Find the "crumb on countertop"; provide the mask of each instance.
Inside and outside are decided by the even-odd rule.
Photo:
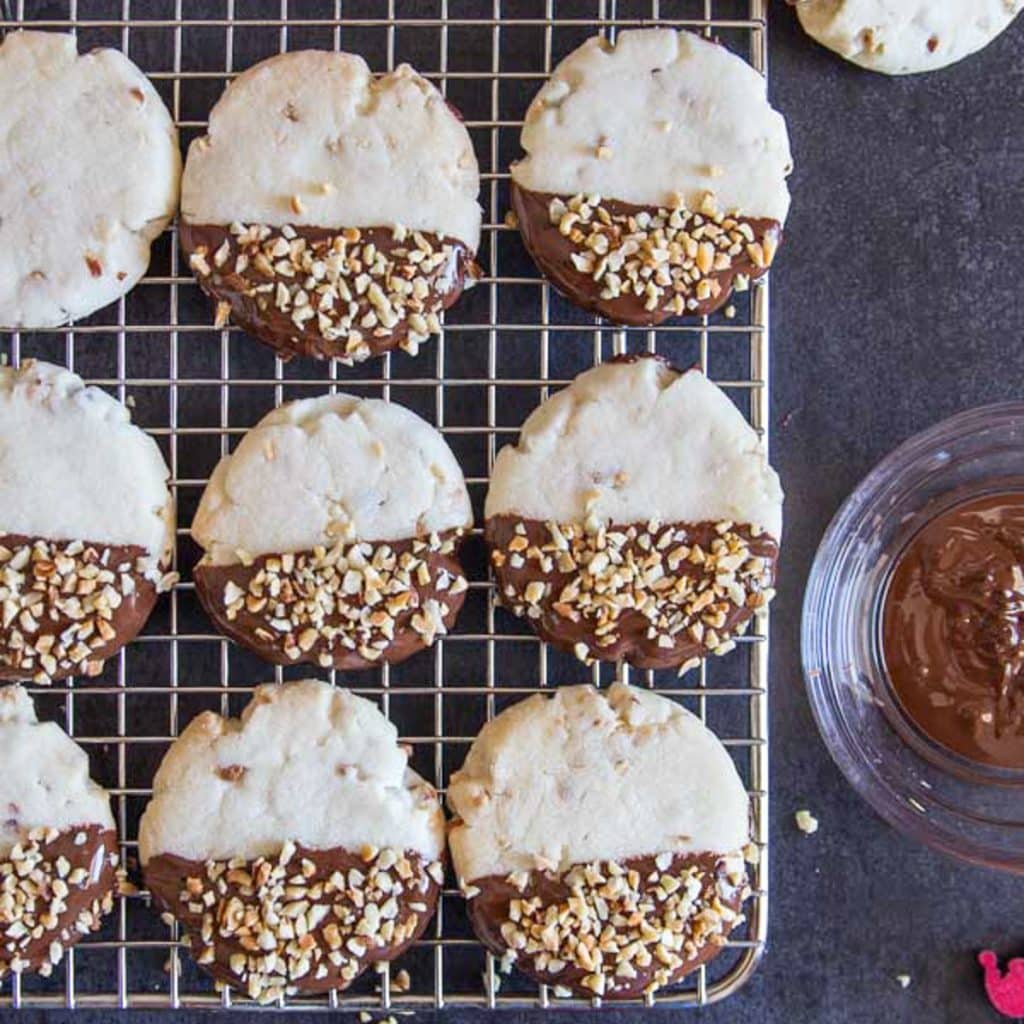
[[[801,809],[795,812],[795,822],[799,830],[807,835],[811,835],[817,832],[819,827],[819,821],[806,809]]]

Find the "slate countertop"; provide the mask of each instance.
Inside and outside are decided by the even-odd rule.
[[[973,1024],[1000,1020],[984,999],[974,953],[992,945],[1003,955],[1024,953],[1023,881],[959,864],[910,843],[881,822],[844,782],[818,737],[804,691],[799,658],[799,618],[804,583],[821,533],[843,499],[874,462],[907,436],[953,413],[977,404],[1022,396],[1024,293],[1014,278],[1024,208],[1024,17],[984,52],[951,69],[927,76],[893,79],[859,70],[805,39],[788,7],[776,1],[771,10],[772,101],[787,115],[796,164],[786,242],[773,275],[773,458],[789,494],[782,577],[774,610],[771,675],[772,863],[769,949],[753,981],[735,998],[691,1015],[702,1022],[757,1021],[766,1024]],[[27,1012],[0,1014],[4,1020],[113,1020],[112,1014]],[[822,822],[818,834],[806,838],[793,825],[793,811],[807,806]],[[606,1024],[636,1024],[642,1012],[607,1010],[598,1018]],[[547,1015],[524,1013],[493,1017],[505,1024],[537,1023]],[[133,1013],[118,1019],[168,1021],[168,1014]],[[279,1019],[278,1015],[234,1014],[234,1022]],[[450,1024],[478,1014],[454,1011],[442,1016]],[[213,1018],[200,1014],[178,1013],[179,1022]],[[905,991],[895,979],[905,972],[912,980]],[[314,1017],[288,1014],[297,1023]]]

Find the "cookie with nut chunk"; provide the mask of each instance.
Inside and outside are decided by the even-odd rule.
[[[104,916],[111,911],[118,875],[118,841],[108,793],[90,778],[87,754],[54,722],[38,722],[31,697],[19,685],[0,688],[0,804],[4,809],[0,834],[0,974],[34,972],[48,977],[61,962],[67,949],[101,926]]]
[[[0,327],[48,328],[84,317],[124,296],[147,271],[152,241],[165,229],[177,207],[181,164],[177,133],[169,113],[150,81],[124,54],[110,48],[79,55],[74,34],[11,30],[0,45],[0,93],[6,98],[0,116]]]
[[[788,0],[795,6],[802,27],[815,40],[846,59],[867,69],[891,75],[915,74],[945,68],[984,48],[1009,26],[1024,7],[1024,0],[826,0]]]
[[[202,497],[191,532],[205,554],[192,573],[201,603],[222,632],[267,660],[278,664],[311,663],[323,668],[354,669],[401,661],[428,646],[452,627],[469,587],[458,560],[459,546],[473,518],[463,473],[441,434],[420,417],[396,403],[338,394],[287,403],[265,416],[217,466]]]
[[[543,639],[587,662],[624,660],[642,668],[692,668],[707,654],[725,654],[772,597],[781,526],[782,491],[759,438],[726,394],[697,369],[679,372],[655,356],[618,358],[585,372],[534,411],[523,425],[518,444],[502,449],[495,462],[485,505],[485,532],[501,604],[528,622]]]
[[[448,805],[456,817],[449,830],[449,847],[475,933],[507,971],[513,966],[560,996],[635,998],[668,986],[716,956],[743,918],[742,906],[750,891],[744,858],[752,858],[748,796],[727,749],[699,719],[665,696],[617,683],[602,691],[589,686],[564,687],[514,704],[484,726],[448,787]]]
[[[215,302],[217,324],[233,321],[286,358],[300,355],[352,364],[399,347],[414,355],[422,342],[440,331],[440,317],[478,273],[474,260],[480,237],[479,172],[468,131],[438,90],[406,64],[376,79],[360,56],[312,50],[278,55],[247,70],[231,83],[210,114],[208,132],[190,146],[182,183],[181,242],[200,285]]]
[[[780,242],[790,199],[785,179],[792,167],[785,121],[767,102],[765,80],[746,61],[723,46],[686,31],[652,28],[620,32],[613,43],[600,36],[591,38],[562,61],[528,108],[520,140],[526,156],[511,166],[511,203],[525,246],[544,275],[576,305],[625,325],[654,325],[672,317],[709,314],[768,270]]]
[[[176,579],[169,571],[174,541],[174,505],[168,486],[169,471],[155,440],[131,422],[128,409],[110,395],[60,366],[28,361],[19,368],[0,367],[0,680],[30,680],[43,684],[73,675],[97,675],[105,662],[141,631],[160,594]]]
[[[158,905],[185,928],[195,961],[218,981],[262,1003],[290,994],[346,988],[370,965],[396,958],[423,932],[434,912],[443,881],[444,820],[435,790],[408,766],[409,748],[398,744],[396,730],[372,702],[321,682],[309,680],[259,687],[239,720],[205,712],[192,721],[168,751],[154,778],[153,795],[140,822],[139,849],[147,883]]]

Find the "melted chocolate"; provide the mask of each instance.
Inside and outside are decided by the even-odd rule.
[[[394,634],[378,658],[368,658],[358,650],[345,646],[339,638],[327,639],[319,631],[309,647],[301,641],[302,627],[286,631],[274,629],[268,623],[274,616],[274,602],[256,613],[244,604],[234,618],[229,618],[224,599],[225,588],[230,581],[244,593],[270,559],[281,560],[281,555],[261,555],[248,566],[237,564],[221,566],[199,563],[193,571],[196,593],[203,607],[222,633],[273,664],[311,663],[340,670],[365,669],[382,663],[395,664],[430,646],[425,636],[415,628],[413,621],[429,600],[436,600],[448,608],[442,618],[446,629],[453,627],[467,592],[453,593],[450,586],[439,590],[438,584],[444,572],[450,579],[463,578],[458,556],[458,538],[451,532],[441,535],[442,540],[456,538],[456,548],[450,555],[427,547],[415,555],[428,565],[429,581],[422,585],[413,573],[415,600],[393,616]],[[340,626],[348,621],[344,613],[352,608],[361,609],[357,599],[349,598],[340,591],[336,595],[337,607],[323,619],[326,626]],[[398,557],[426,543],[421,540],[408,539],[386,543]],[[377,547],[385,542],[374,542]]]
[[[307,993],[346,988],[372,963],[396,958],[423,934],[436,908],[440,887],[417,852],[404,853],[415,874],[405,882],[394,868],[388,870],[394,882],[402,884],[402,890],[391,889],[398,907],[393,921],[407,932],[402,938],[375,945],[362,935],[366,950],[358,956],[346,943],[361,936],[355,931],[366,910],[350,890],[338,890],[330,880],[340,873],[347,879],[351,870],[367,874],[368,862],[361,854],[342,848],[314,849],[298,846],[287,865],[287,884],[298,884],[316,894],[305,896],[295,892],[277,901],[283,906],[293,899],[328,907],[327,913],[307,934],[313,937],[309,971],[300,977],[288,977],[288,986]],[[269,897],[245,881],[255,872],[256,861],[232,860],[222,875],[223,893],[208,879],[208,862],[189,860],[167,852],[150,858],[144,869],[146,883],[158,906],[176,918],[187,932],[192,954],[199,965],[217,980],[245,991],[247,985],[231,967],[231,957],[261,952],[244,924],[231,934],[224,934],[230,904],[237,900],[245,910],[237,916],[242,921],[247,910],[263,906]],[[214,923],[209,946],[202,938],[203,918],[211,914]],[[280,940],[277,950],[281,962],[288,961],[288,940]],[[189,879],[202,881],[201,892],[189,891]],[[201,896],[208,891],[216,896],[210,905]],[[331,952],[339,954],[337,964],[328,957]],[[341,974],[348,967],[350,978]]]
[[[510,946],[502,934],[502,925],[510,920],[510,903],[514,900],[539,899],[542,910],[552,905],[563,904],[574,894],[565,881],[566,872],[532,871],[522,889],[503,876],[489,876],[473,881],[472,888],[480,892],[468,900],[469,917],[477,937],[497,958],[505,955]],[[655,856],[634,857],[621,861],[622,869],[638,871],[645,897],[653,909],[660,906],[664,898],[657,895],[657,883],[649,881],[652,876],[679,875],[691,867],[696,868],[702,889],[696,901],[703,907],[715,900],[738,916],[744,900],[749,892],[743,879],[737,887],[726,883],[724,863],[719,855],[711,853],[673,854],[666,870],[658,870]],[[590,999],[596,992],[581,983],[589,972],[577,964],[563,960],[565,966],[556,971],[538,968],[536,955],[520,952],[514,961],[516,968],[538,983],[567,988],[575,995]],[[636,968],[636,977],[614,976],[614,963],[608,967],[608,986],[602,996],[607,999],[637,998],[656,980],[655,975],[664,965],[654,957],[648,966]],[[705,941],[696,943],[683,957],[681,964],[671,969],[670,977],[656,987],[674,983],[717,955],[724,943]],[[723,924],[723,939],[740,920]],[[719,882],[726,886],[724,899],[717,893]]]
[[[41,610],[31,616],[36,628],[28,628],[28,622],[19,615],[0,628],[0,679],[8,681],[32,680],[43,683],[59,680],[75,674],[96,675],[101,671],[103,662],[136,637],[145,624],[157,600],[158,594],[156,584],[137,568],[138,562],[148,554],[140,546],[103,544],[86,541],[75,560],[110,570],[115,574],[115,582],[111,584],[121,597],[120,603],[100,625],[96,615],[83,614],[77,618],[56,606],[67,601],[69,594],[81,593],[77,588],[69,592],[63,585],[67,580],[54,573],[54,558],[30,561],[23,571],[33,579],[29,586],[41,597]],[[90,619],[96,622],[89,636],[82,641],[90,650],[79,660],[60,657],[57,640],[47,652],[56,662],[55,667],[35,648],[41,637],[58,637],[72,626],[86,624]],[[44,541],[55,558],[60,556],[70,542],[8,533],[0,535],[0,547],[12,551]],[[131,576],[135,589],[127,596],[122,595],[120,581],[122,575]],[[0,572],[8,563],[7,559],[0,561]],[[77,638],[70,643],[73,648],[78,642]]]
[[[549,211],[551,200],[564,197],[523,189],[513,180],[511,184],[511,202],[524,243],[541,272],[574,304],[614,322],[630,326],[653,326],[680,315],[670,306],[675,294],[669,288],[658,307],[653,310],[645,309],[645,296],[630,293],[607,299],[601,297],[602,285],[590,274],[577,270],[572,261],[572,255],[586,250],[561,233],[557,224],[552,224]],[[741,274],[752,280],[763,276],[769,268],[757,266],[745,251],[733,257],[730,268],[705,275],[718,283],[720,290],[717,295],[701,300],[682,315],[695,316],[710,314],[727,303],[733,292],[736,277]],[[737,217],[732,219],[749,226],[758,242],[769,236],[777,243],[781,240],[782,229],[778,221],[765,218]],[[658,212],[660,207],[628,203],[603,197],[601,203],[613,216]]]
[[[226,226],[181,222],[179,226],[182,248],[188,257],[198,253],[205,256],[211,273],[196,275],[201,288],[216,303],[229,303],[231,317],[242,329],[272,347],[284,361],[298,355],[322,359],[336,358],[353,361],[344,335],[333,339],[326,338],[314,316],[300,326],[293,321],[290,311],[283,311],[276,306],[274,291],[255,291],[260,285],[294,282],[302,273],[287,278],[275,272],[268,275],[253,261],[240,273],[235,270],[239,249],[237,239]],[[438,268],[424,275],[429,287],[424,309],[437,313],[449,308],[460,296],[467,278],[474,279],[480,275],[472,254],[462,242],[426,232],[420,233],[433,247],[450,246],[451,256]],[[359,329],[371,355],[379,355],[402,345],[410,335],[409,317],[402,317],[391,329]],[[359,229],[359,245],[371,244],[380,252],[397,256],[415,248],[411,233],[400,243],[391,228],[372,227]],[[294,236],[305,240],[314,251],[325,253],[344,229],[303,226],[294,228]],[[357,303],[356,324],[373,308],[366,294],[356,295],[355,274],[345,278]],[[213,255],[227,242],[230,254],[221,267],[215,265]]]
[[[600,635],[596,618],[581,614],[574,620],[561,605],[560,596],[564,588],[579,576],[579,571],[562,572],[556,567],[545,573],[536,558],[525,557],[523,566],[515,569],[509,557],[500,565],[493,563],[501,601],[515,612],[530,583],[537,581],[550,585],[547,594],[539,604],[540,614],[526,619],[542,639],[560,649],[575,653],[578,644],[585,644],[588,657],[611,661],[625,660],[638,667],[657,669],[678,666],[712,651],[706,642],[708,630],[699,641],[687,630],[676,633],[668,647],[661,645],[660,631],[651,637],[652,620],[638,609],[625,609],[618,614],[614,631]],[[490,516],[485,525],[485,539],[493,551],[506,552],[517,534],[516,526],[523,525],[528,546],[543,548],[552,541],[547,523],[510,515]],[[774,579],[779,545],[766,534],[753,537],[748,526],[736,525],[731,529],[748,544],[750,555],[763,558],[769,586]],[[698,545],[706,552],[720,536],[713,521],[693,524],[665,524],[660,531],[686,530],[688,545]],[[723,623],[713,631],[721,642],[742,631],[755,609],[729,602]],[[673,574],[698,580],[709,575],[703,566],[684,561]],[[628,542],[622,550],[643,561],[657,546],[658,532],[650,548],[642,548],[636,540]],[[610,531],[625,532],[630,524],[609,526]],[[642,534],[648,534],[646,523],[631,524]],[[678,541],[663,550],[666,554]]]
[[[8,936],[10,927],[23,916],[0,907],[0,977],[9,970],[13,961],[21,961],[21,969],[48,971],[54,963],[50,946],[55,942],[66,948],[101,926],[102,916],[112,910],[112,896],[117,877],[117,834],[95,823],[61,830],[51,841],[38,841],[39,851],[49,867],[37,898],[37,912],[45,914],[54,899],[53,882],[61,879],[67,888],[55,927],[42,929],[40,936],[32,938],[24,945]],[[18,876],[9,856],[0,860],[0,879],[4,893],[11,892],[6,880]],[[69,881],[80,870],[86,872],[81,881]],[[60,858],[67,862],[66,867],[62,864],[63,876],[57,867]],[[29,881],[35,876],[29,872]]]
[[[911,719],[934,740],[968,759],[1005,768],[1024,768],[1024,492],[991,495],[961,504],[935,517],[914,536],[895,563],[885,596],[882,620],[882,645],[886,668],[900,702]]]

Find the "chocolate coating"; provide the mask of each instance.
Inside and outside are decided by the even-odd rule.
[[[526,614],[527,621],[542,639],[560,649],[576,654],[578,644],[585,644],[588,658],[611,661],[624,660],[640,668],[662,669],[681,665],[715,650],[705,641],[710,634],[705,630],[699,640],[688,629],[677,633],[666,647],[660,640],[661,632],[651,636],[651,618],[634,608],[625,608],[618,613],[615,630],[598,632],[600,622],[593,615],[577,614],[575,620],[559,599],[565,588],[580,577],[580,569],[563,572],[555,565],[546,573],[536,558],[526,557],[522,566],[516,569],[508,557],[500,565],[494,561],[494,551],[505,552],[517,535],[516,526],[525,526],[526,556],[532,547],[546,548],[552,541],[547,523],[504,514],[487,519],[484,535],[492,551],[492,561],[502,602],[518,614],[517,607],[532,582],[548,584],[546,596],[538,603],[539,615]],[[685,530],[688,545],[697,545],[707,552],[720,536],[713,521],[690,524],[666,524],[651,535],[645,523],[614,525],[608,529],[620,533],[635,527],[639,535],[648,534],[653,543],[645,549],[636,538],[623,545],[623,555],[642,561],[658,548],[658,539],[667,531]],[[779,545],[767,533],[754,537],[748,526],[737,524],[731,530],[745,541],[751,555],[764,560],[768,586],[774,579]],[[721,625],[713,630],[721,642],[743,630],[756,608],[728,602]],[[698,581],[710,581],[715,576],[702,566],[684,560],[674,573]],[[663,550],[666,554],[679,542],[674,542]]]
[[[297,355],[321,359],[337,358],[352,361],[345,334],[337,338],[326,337],[315,315],[298,326],[290,313],[277,307],[274,290],[278,283],[293,284],[296,275],[285,276],[252,260],[244,270],[237,272],[238,240],[226,226],[183,222],[179,226],[182,247],[191,262],[194,253],[205,257],[210,273],[197,273],[198,284],[215,304],[228,303],[232,320],[248,333],[271,347],[285,361]],[[423,275],[429,290],[423,301],[425,310],[439,313],[457,302],[467,278],[475,278],[479,273],[470,250],[461,242],[422,231],[421,235],[434,247],[450,246],[450,255],[441,266]],[[358,358],[380,355],[405,344],[411,331],[408,317],[401,318],[390,328],[359,329],[370,352]],[[359,228],[360,245],[372,244],[378,251],[401,258],[414,247],[411,234],[401,243],[389,227]],[[303,239],[320,258],[327,253],[333,240],[343,233],[342,228],[300,226],[293,229],[295,237]],[[357,325],[373,308],[366,292],[357,295],[356,272],[345,277],[358,309],[352,317]],[[226,242],[229,254],[221,267],[216,265],[213,256]],[[255,289],[269,284],[274,288],[260,292]],[[339,300],[337,308],[349,306]]]
[[[303,976],[287,978],[296,991],[317,992],[346,988],[368,967],[377,962],[395,959],[422,935],[434,913],[441,888],[418,853],[407,851],[404,855],[415,872],[399,891],[391,889],[398,908],[392,920],[403,930],[403,937],[376,945],[355,929],[365,915],[365,907],[349,888],[336,888],[331,879],[349,878],[349,871],[367,873],[367,861],[361,854],[343,848],[313,849],[298,845],[287,865],[288,884],[295,880],[311,895],[290,894],[296,899],[328,907],[326,915],[305,934],[311,935],[311,967]],[[226,922],[235,915],[229,907],[234,901],[245,909],[236,915],[242,923],[249,908],[262,908],[270,897],[245,881],[256,874],[256,862],[238,859],[222,874],[223,893],[210,884],[207,869],[212,862],[192,861],[165,852],[150,859],[144,870],[146,883],[159,907],[174,916],[187,932],[191,952],[199,965],[220,982],[245,989],[245,984],[231,966],[231,957],[270,950],[262,947],[253,948],[253,936],[244,923],[230,934]],[[209,944],[203,941],[203,918],[210,914],[214,923]],[[366,947],[362,955],[354,954],[347,940],[361,938]],[[278,957],[287,961],[286,945],[293,940],[280,939]],[[215,901],[207,906],[200,895],[207,890],[215,893]],[[401,882],[401,876],[392,868],[392,879]],[[203,889],[197,892],[194,879],[203,882]],[[328,957],[331,952],[339,954],[337,964]],[[287,895],[279,900],[281,908],[290,901]],[[266,860],[276,864],[276,856]]]
[[[21,593],[32,592],[39,594],[33,615],[34,626],[19,614],[0,627],[0,680],[15,681],[30,679],[42,683],[63,679],[74,674],[98,675],[104,662],[136,637],[146,623],[158,597],[157,585],[138,569],[139,560],[146,557],[145,549],[134,545],[107,545],[86,541],[80,554],[75,556],[90,572],[95,568],[112,571],[116,580],[108,584],[117,591],[120,601],[107,617],[90,613],[83,608],[74,616],[69,597],[81,593],[83,605],[86,596],[79,587],[87,584],[84,577],[69,588],[67,575],[60,573],[55,561],[71,542],[8,533],[0,535],[0,573],[11,561],[3,556],[3,550],[14,553],[25,547],[33,548],[40,543],[48,545],[46,558],[33,558],[23,571],[31,576],[31,581],[22,587]],[[53,666],[34,647],[42,637],[58,637],[74,625],[82,626],[90,634],[80,641],[88,647],[80,659],[59,657],[57,640],[46,653],[56,661]],[[130,593],[123,594],[122,576],[131,577]]]
[[[431,645],[432,637],[417,629],[418,617],[428,601],[437,601],[445,610],[442,616],[445,630],[452,628],[465,599],[465,590],[453,591],[452,586],[438,587],[442,578],[463,579],[458,553],[459,537],[453,530],[439,537],[442,542],[452,540],[453,550],[447,554],[432,548],[425,540],[413,539],[374,543],[377,548],[386,543],[398,559],[410,552],[428,566],[429,579],[424,584],[414,572],[411,583],[412,595],[407,606],[390,616],[394,632],[377,657],[366,657],[365,644],[345,645],[339,637],[325,636],[322,628],[314,628],[315,638],[302,638],[307,626],[297,626],[286,631],[275,628],[269,622],[276,618],[274,601],[255,612],[244,602],[233,619],[224,600],[225,588],[232,584],[245,594],[270,561],[281,561],[282,555],[264,555],[253,560],[251,565],[236,564],[221,566],[200,562],[193,571],[196,593],[204,609],[223,634],[274,664],[310,663],[341,670],[369,668],[381,663],[396,664]],[[358,598],[345,595],[337,578],[329,603],[332,609],[323,616],[323,627],[340,629],[366,610]],[[315,597],[314,588],[293,576],[291,590],[281,596],[303,600]],[[386,611],[388,603],[386,598],[375,611]],[[295,558],[312,555],[300,552]]]
[[[622,869],[638,871],[644,896],[652,909],[663,901],[656,893],[657,884],[646,881],[653,875],[676,875],[693,866],[700,873],[701,891],[696,900],[702,904],[716,901],[738,917],[725,925],[721,940],[696,943],[664,982],[657,983],[655,976],[663,964],[654,957],[649,965],[637,968],[635,977],[614,976],[614,964],[610,966],[608,985],[603,994],[605,999],[625,999],[640,997],[652,983],[659,988],[676,982],[718,954],[724,944],[724,937],[739,921],[740,910],[748,892],[743,884],[729,888],[730,895],[722,899],[715,890],[726,873],[721,858],[714,853],[674,854],[665,872],[657,869],[655,856],[634,857],[621,861]],[[502,925],[510,920],[510,901],[539,899],[542,912],[551,905],[564,904],[574,893],[564,880],[565,873],[534,871],[529,874],[525,888],[521,889],[502,876],[490,876],[473,881],[472,887],[480,892],[468,900],[469,917],[476,936],[499,959],[510,950],[502,933]],[[581,983],[589,972],[581,966],[563,959],[564,967],[557,971],[538,968],[535,957],[521,952],[514,961],[517,968],[537,983],[565,987],[578,996],[591,999],[596,992]]]
[[[882,618],[882,649],[888,676],[907,715],[934,740],[970,760],[1005,768],[1024,768],[1024,492],[993,494],[955,506],[927,523],[911,540],[895,562],[885,595]]]
[[[99,928],[104,914],[109,913],[113,905],[113,893],[117,877],[117,833],[94,823],[62,830],[49,840],[38,840],[39,851],[47,868],[47,880],[41,885],[37,898],[37,917],[47,912],[56,896],[52,886],[55,881],[63,881],[67,890],[54,928],[41,928],[41,934],[28,940],[24,945],[10,937],[9,930],[16,921],[25,922],[24,916],[14,912],[0,901],[0,976],[6,974],[15,960],[21,962],[19,969],[46,972],[56,963],[51,953],[52,944],[57,941],[64,949],[75,944],[86,934]],[[35,878],[34,873],[21,877],[9,857],[0,859],[0,886],[5,894],[13,891],[9,882],[16,877],[22,882]],[[72,882],[76,871],[86,872],[82,881]],[[60,858],[67,862],[58,870],[57,865]]]
[[[580,271],[572,264],[572,254],[585,251],[551,223],[549,209],[552,199],[567,198],[522,188],[511,180],[511,200],[523,241],[539,269],[563,295],[576,305],[615,323],[631,326],[654,326],[679,315],[670,305],[675,293],[668,292],[654,310],[645,309],[645,296],[629,293],[613,298],[601,298],[602,285],[591,274]],[[696,316],[710,314],[727,303],[734,290],[736,277],[741,274],[752,280],[766,273],[769,266],[758,266],[745,251],[734,257],[729,268],[705,275],[718,283],[720,290],[717,295],[700,300],[681,315]],[[766,218],[737,217],[736,222],[749,225],[755,239],[771,238],[776,245],[781,242],[782,228],[778,221]],[[603,197],[601,203],[612,215],[656,214],[660,207],[633,204]]]

